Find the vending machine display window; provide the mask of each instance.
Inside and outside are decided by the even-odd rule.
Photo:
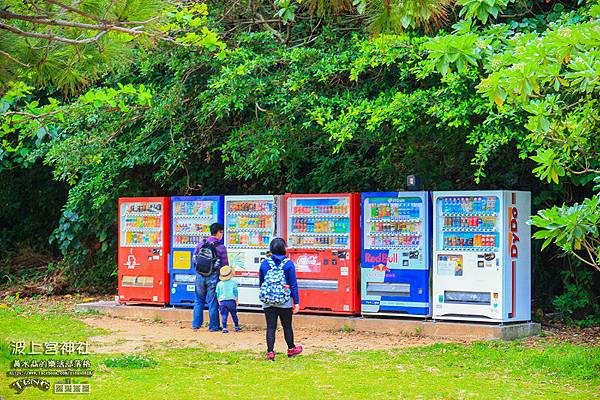
[[[162,246],[162,226],[163,222],[162,215],[162,207],[161,203],[154,203],[136,202],[122,204],[120,208],[121,228],[121,246],[128,247],[158,247]]]
[[[174,201],[173,206],[172,229],[174,238],[173,243],[173,248],[187,248],[194,247],[204,238],[210,235],[209,227],[212,223],[217,222],[218,216],[218,203],[215,201]]]
[[[482,251],[497,251],[499,244],[498,214],[500,202],[499,198],[495,196],[457,196],[442,198],[440,221],[442,233],[441,237],[442,243],[438,243],[438,247],[447,250]]]
[[[256,200],[252,201],[228,201],[227,206],[227,225],[228,245],[232,248],[262,248],[269,245],[274,227],[273,208],[273,201],[265,200]]]
[[[365,240],[368,248],[373,249],[388,249],[392,248],[405,249],[419,249],[420,243],[422,232],[421,226],[422,222],[421,217],[423,205],[421,199],[378,197],[372,197],[362,204],[368,208],[365,213]]]

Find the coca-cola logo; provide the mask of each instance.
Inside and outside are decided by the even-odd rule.
[[[317,255],[302,255],[297,258],[296,263],[298,265],[317,265],[319,260]]]

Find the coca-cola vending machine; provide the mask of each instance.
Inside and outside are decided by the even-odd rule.
[[[285,230],[289,256],[296,265],[300,296],[300,308],[304,312],[343,314],[360,314],[359,264],[360,260],[360,195],[355,193],[343,193],[339,194],[285,194]]]

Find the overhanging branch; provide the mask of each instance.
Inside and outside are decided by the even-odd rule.
[[[104,23],[108,23],[116,26],[133,25],[144,25],[156,20],[160,17],[156,16],[145,21],[111,21],[92,14],[87,13],[77,8],[67,5],[55,0],[43,0],[47,3],[50,3],[62,8],[73,13],[78,14],[89,19]]]
[[[44,34],[35,32],[25,31],[22,30],[13,26],[0,23],[0,29],[8,31],[21,36],[37,38],[41,39],[45,39],[49,41],[55,41],[75,45],[97,42],[107,31],[101,31],[93,37],[84,39],[71,39],[53,35],[51,34]]]
[[[20,20],[36,24],[43,25],[58,26],[88,30],[109,31],[117,31],[129,34],[135,36],[143,34],[143,32],[135,30],[142,27],[126,28],[118,25],[118,23],[113,23],[106,21],[99,24],[91,24],[55,19],[45,17],[45,16],[17,14],[5,11],[0,11],[0,19],[7,19]]]
[[[22,62],[12,56],[8,53],[1,50],[0,49],[0,54],[24,67],[30,67],[30,65]]]

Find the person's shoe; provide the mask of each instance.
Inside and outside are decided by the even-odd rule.
[[[197,331],[201,328],[199,327],[192,327],[192,330]]]
[[[288,349],[287,354],[290,358],[298,355],[302,353],[303,349],[304,348],[300,345],[296,345],[294,348],[290,349]]]
[[[222,333],[229,333],[229,331],[225,328],[223,328]]]
[[[237,332],[238,332],[242,330],[242,328],[238,326],[237,326],[233,329]]]
[[[275,361],[275,353],[273,352],[268,352],[266,358],[269,361]]]

